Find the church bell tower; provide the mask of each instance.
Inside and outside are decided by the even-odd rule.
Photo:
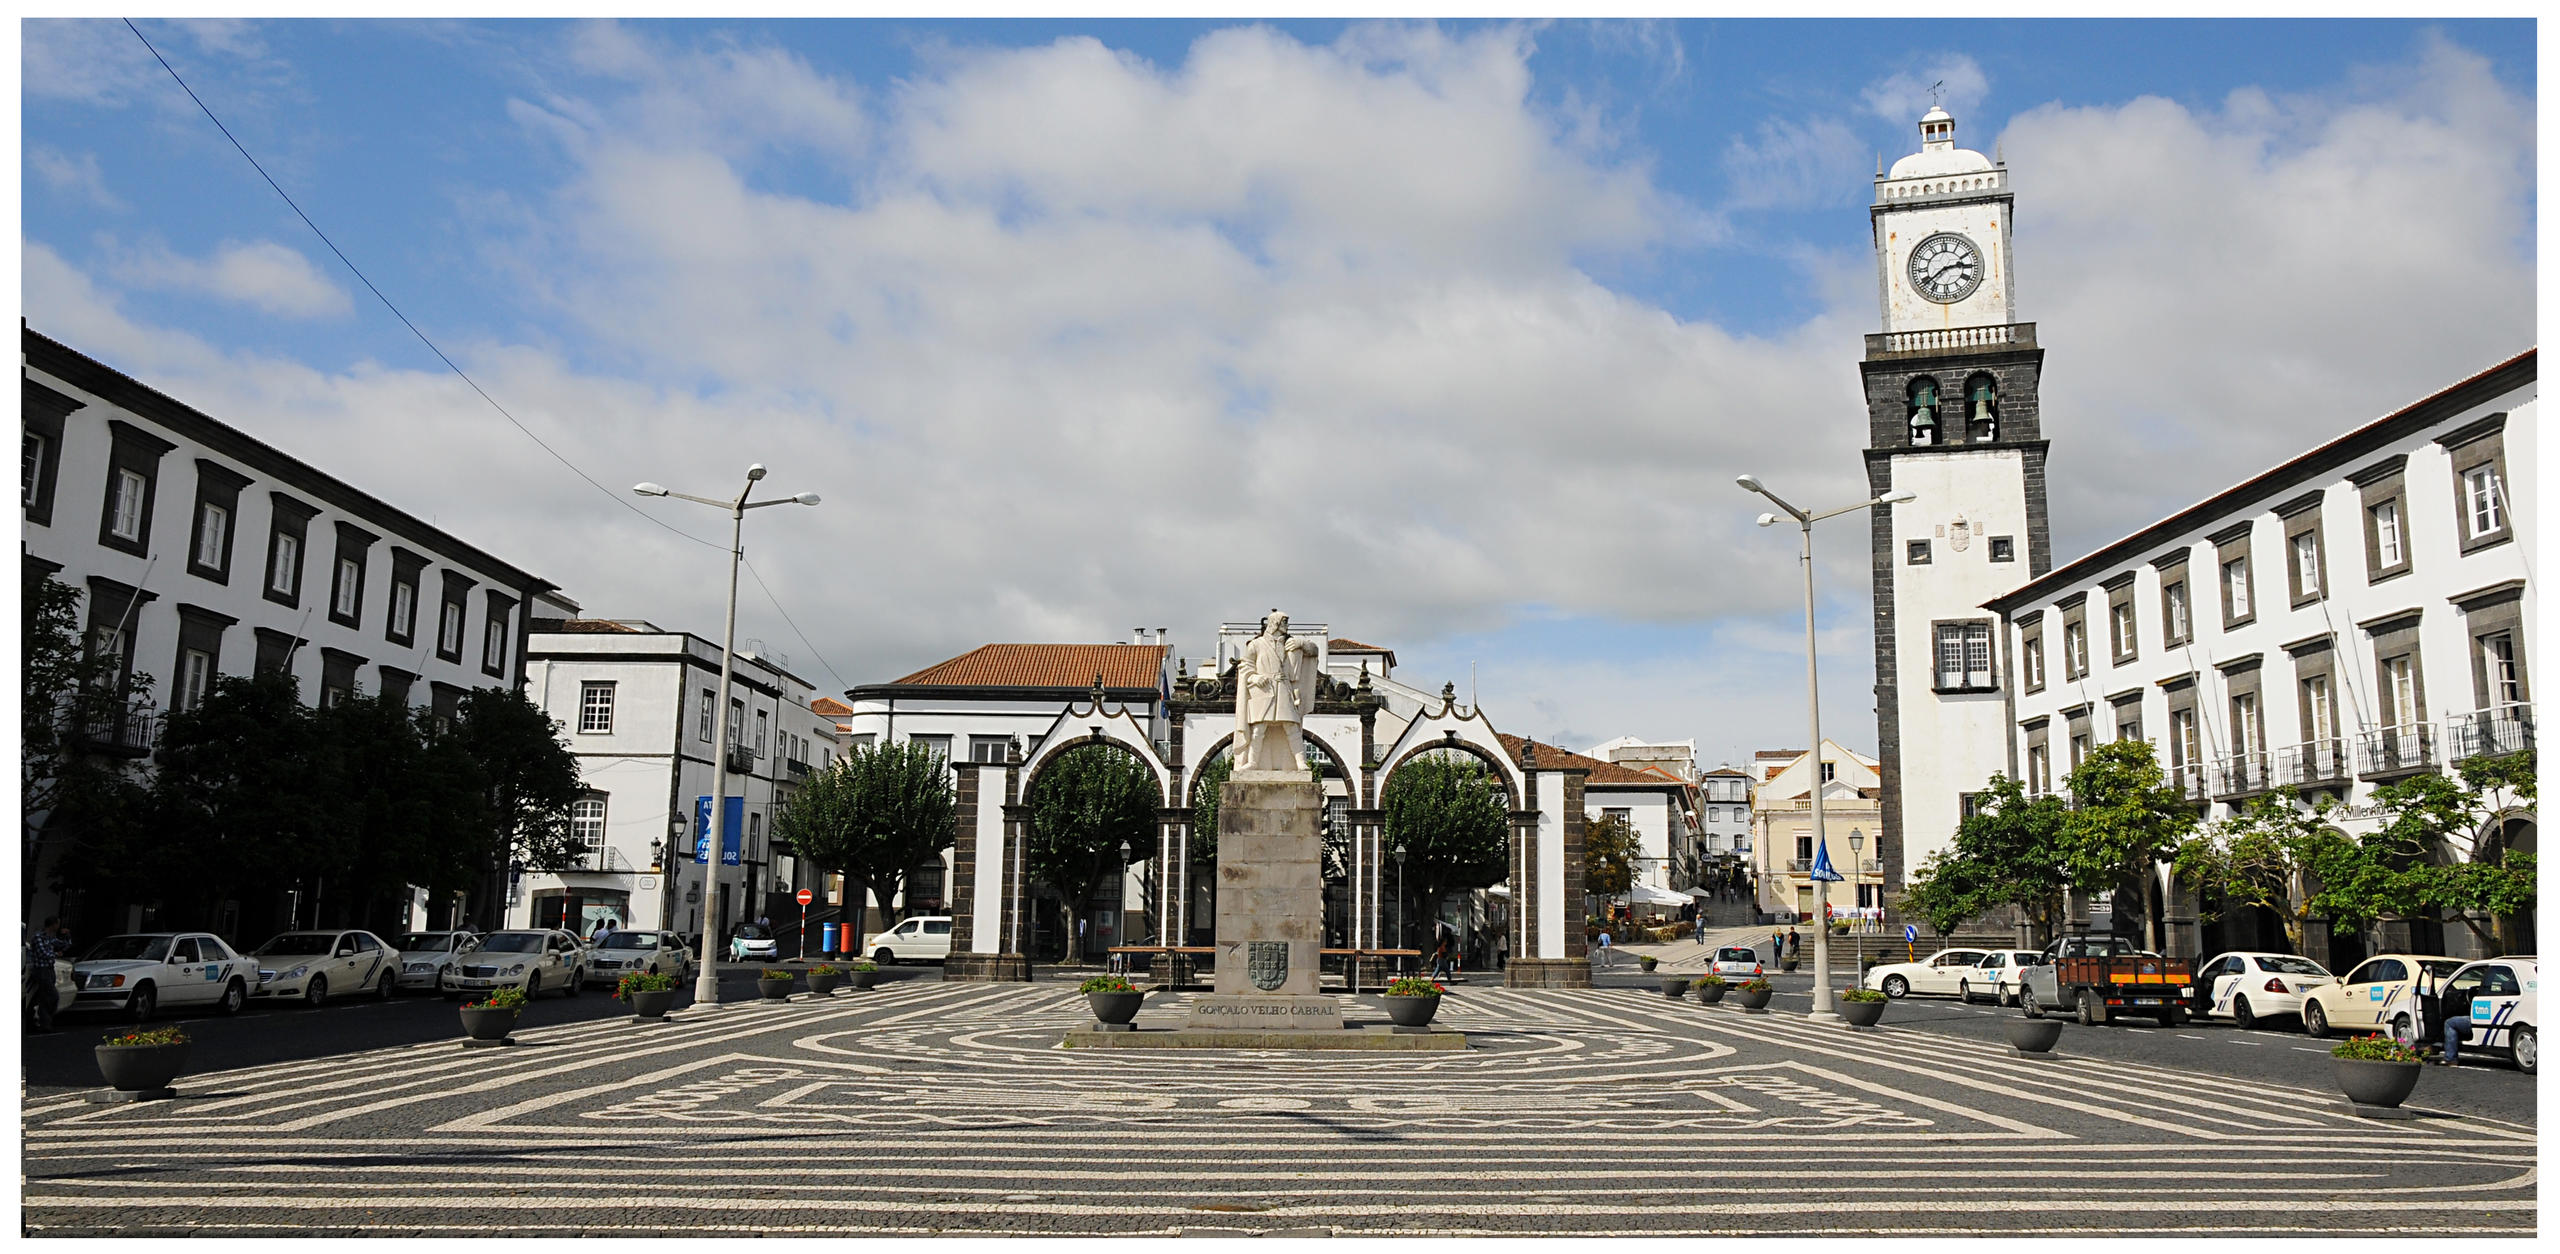
[[[1870,512],[1883,837],[1877,843],[1882,882],[1895,891],[1928,855],[1951,845],[1966,800],[1995,772],[2009,774],[2006,687],[2013,677],[1988,600],[2048,571],[2051,563],[2038,387],[2042,358],[2033,323],[2017,321],[2011,231],[2013,203],[2004,163],[1956,146],[1954,118],[1935,106],[1919,122],[1921,148],[1876,178],[1871,218],[1880,292],[1881,332],[1868,335],[1861,370],[1871,435],[1864,459],[1873,492],[1913,491],[1916,500]]]

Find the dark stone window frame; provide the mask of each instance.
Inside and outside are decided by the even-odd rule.
[[[2100,585],[2107,595],[2110,655],[2113,664],[2121,667],[2139,659],[2139,618],[2135,603],[2136,571],[2126,571]],[[2120,613],[2125,623],[2125,630],[2117,630]]]
[[[2216,587],[2221,609],[2223,630],[2230,631],[2257,621],[2259,601],[2255,585],[2257,571],[2252,552],[2253,523],[2244,523],[2211,536],[2209,542],[2214,546]],[[2234,560],[2242,564],[2241,589],[2248,602],[2246,613],[2234,613],[2233,582],[2227,575]]]
[[[410,704],[409,698],[420,675],[414,672],[385,665],[379,668],[380,696],[398,701],[404,705]]]
[[[2521,599],[2526,589],[2525,580],[2512,580],[2477,591],[2448,598],[2465,617],[2465,634],[2469,650],[2476,711],[2489,712],[2508,704],[2495,699],[2486,655],[2489,642],[2502,635],[2509,637],[2513,653],[2518,705],[2532,701],[2527,662],[2527,638],[2522,625]]]
[[[2086,677],[2091,668],[2087,665],[2088,644],[2087,637],[2087,605],[2089,594],[2084,591],[2057,603],[2056,608],[2061,611],[2061,624],[2059,633],[2065,681],[2076,681]],[[2076,627],[2079,646],[2076,656],[2072,645]]]
[[[186,570],[192,575],[227,587],[241,521],[239,499],[242,492],[252,481],[250,477],[210,459],[198,457],[195,505],[190,518]],[[204,517],[207,505],[225,510],[227,520],[219,549],[217,565],[206,565],[200,559],[203,542]]]
[[[134,671],[134,653],[141,624],[142,608],[157,599],[158,594],[103,576],[92,575],[87,578],[87,626],[83,650],[93,656],[102,642],[102,632],[121,630],[124,637],[119,659],[117,679],[119,686],[129,681]]]
[[[2085,702],[2058,712],[2065,724],[2065,765],[2062,769],[2065,775],[2077,768],[2096,747],[2093,728],[2093,705]],[[2078,761],[2071,760],[2077,754]]]
[[[2164,766],[2171,770],[2198,770],[2204,763],[2212,741],[2198,711],[2199,685],[2197,675],[2190,673],[2161,681],[2165,702],[2163,733],[2165,739]],[[2178,726],[2182,714],[2194,731],[2194,754],[2187,754],[2188,745],[2179,735]]]
[[[2344,737],[2340,717],[2341,686],[2337,672],[2337,654],[2332,636],[2324,634],[2284,646],[2291,659],[2294,678],[2298,735],[2295,740],[2301,747],[2324,741],[2337,741]],[[2324,680],[2327,688],[2328,721],[2326,726],[2320,725],[2310,702],[2310,680]]]
[[[2145,740],[2142,713],[2144,692],[2138,688],[2109,695],[2106,700],[2110,710],[2111,726],[2116,742]]]
[[[2263,756],[2270,752],[2266,736],[2266,714],[2262,678],[2264,654],[2253,653],[2216,664],[2223,678],[2224,704],[2228,724],[2224,752],[2232,756],[2251,753]],[[2242,697],[2250,698],[2252,713],[2249,729],[2255,734],[2252,748],[2244,748],[2240,703]]]
[[[1988,537],[1988,561],[1995,563],[2007,563],[2015,561],[2015,537],[2006,535]]]
[[[353,629],[361,629],[361,616],[369,567],[369,550],[381,537],[347,521],[335,521],[336,546],[330,568],[327,614],[331,622]],[[337,581],[343,564],[350,560],[356,562],[355,583],[355,609],[350,613],[340,613]]]
[[[1996,621],[1987,618],[1934,619],[1930,633],[1930,659],[1932,691],[1947,694],[1995,692],[1999,688],[1998,663],[1994,647],[1998,632]],[[1944,671],[1940,665],[1938,651],[1942,632],[1948,627],[1981,628],[1983,648],[1988,655],[1981,673],[1986,678],[1980,683],[1971,682],[1975,672],[1968,662],[1962,669],[1966,681],[1953,687],[1943,683]],[[1960,647],[1969,648],[1971,643],[1960,636]]]
[[[2162,645],[2164,650],[2192,644],[2195,621],[2194,597],[2190,568],[2190,550],[2183,548],[2153,560],[2152,564],[2158,573]],[[2174,588],[2184,601],[2183,615],[2172,611],[2171,594]]]
[[[441,660],[458,665],[462,664],[464,651],[468,645],[468,596],[477,581],[459,571],[443,570],[442,574],[442,593],[438,606],[435,625],[435,655]],[[455,638],[450,651],[446,646],[444,627],[448,611],[456,615],[457,630],[453,633]]]
[[[176,444],[121,419],[109,419],[108,425],[111,436],[99,532],[100,546],[147,559],[153,532],[160,462]],[[129,539],[115,534],[118,488],[123,474],[128,472],[138,475],[143,484],[135,535]]]
[[[2048,717],[2041,716],[2020,722],[2020,726],[2024,739],[2024,750],[2020,760],[2022,764],[2022,784],[2030,795],[2043,795],[2050,792],[2053,769],[2050,741],[2050,721]],[[2043,753],[2044,778],[2038,779],[2036,771],[2037,754],[2040,749]]]
[[[2503,429],[2508,414],[2500,411],[2438,438],[2437,443],[2446,449],[2451,470],[2458,551],[2465,556],[2514,540],[2514,497],[2503,449]],[[2471,512],[2465,480],[2468,475],[2487,466],[2495,477],[2500,504],[2500,524],[2496,529],[2473,535]]]
[[[2328,547],[2322,523],[2324,491],[2315,491],[2278,505],[2276,510],[2284,535],[2285,565],[2290,608],[2299,609],[2316,604],[2328,597],[2330,588],[2326,562]],[[2298,537],[2308,534],[2312,537],[2313,564],[2309,572],[2312,586],[2306,590],[2303,569],[2297,544]]]
[[[480,666],[483,673],[493,678],[506,679],[515,652],[513,634],[510,627],[516,603],[516,599],[491,588],[485,592],[484,636],[481,645],[483,657]],[[490,657],[493,647],[498,654],[494,663]]]
[[[324,708],[360,694],[356,677],[368,659],[339,649],[324,646],[319,649],[322,660],[322,675],[318,704]]]
[[[290,608],[298,608],[309,556],[308,532],[310,522],[318,515],[318,508],[282,492],[270,490],[272,509],[269,539],[259,575],[261,591],[265,599]],[[275,585],[276,559],[283,539],[288,535],[294,540],[294,558],[290,575],[291,589],[278,589]]]
[[[308,642],[290,633],[265,627],[256,627],[252,630],[258,645],[253,673],[261,676],[280,670],[290,675],[293,664],[292,660],[300,647]]]
[[[224,632],[239,621],[235,617],[192,604],[180,603],[175,607],[179,620],[179,635],[173,660],[169,707],[173,711],[185,708],[186,658],[190,652],[203,652],[207,657],[207,692],[221,673],[221,649]]]
[[[39,437],[45,442],[37,460],[34,484],[22,484],[22,516],[26,522],[48,527],[52,525],[67,416],[84,407],[84,403],[22,376],[22,433]]]
[[[466,690],[458,686],[439,681],[430,681],[430,715],[433,726],[439,730],[446,728],[457,714],[461,700]]]
[[[2020,627],[2018,648],[2020,652],[2023,690],[2028,694],[2043,692],[2048,685],[2047,656],[2044,650],[2044,611],[2036,611],[2032,617]]]
[[[2375,704],[2378,727],[2408,730],[2422,727],[2427,721],[2428,706],[2420,634],[2421,610],[2413,609],[2380,616],[2357,624],[2368,636],[2374,660]],[[2389,679],[2389,660],[2402,657],[2408,658],[2412,710],[2393,708],[2393,691]]]
[[[386,601],[385,639],[400,647],[414,647],[417,623],[424,604],[421,575],[429,563],[427,558],[404,547],[393,545],[390,550],[392,561],[392,591]],[[405,586],[410,592],[410,611],[407,623],[403,624],[397,612],[398,589]]]
[[[2369,586],[2410,573],[2414,566],[2410,516],[2405,485],[2406,453],[2400,453],[2376,462],[2347,476],[2359,490],[2359,527],[2364,540],[2366,578]],[[2398,532],[2399,555],[2396,561],[2384,563],[2380,549],[2380,535],[2374,512],[2388,503],[2392,508]]]
[[[1905,565],[1922,565],[1933,564],[1932,542],[1927,539],[1906,540]]]

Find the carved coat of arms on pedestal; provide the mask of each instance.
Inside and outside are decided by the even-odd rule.
[[[1249,941],[1247,945],[1247,973],[1253,986],[1265,992],[1279,989],[1287,980],[1289,961],[1289,944],[1284,941]]]

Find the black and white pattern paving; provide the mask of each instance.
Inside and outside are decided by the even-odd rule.
[[[2333,1093],[2092,1058],[2028,1061],[1972,1041],[1913,1031],[1852,1031],[1785,1012],[1754,1016],[1629,990],[1468,990],[1445,999],[1440,1021],[1471,1035],[1464,1054],[1085,1051],[1057,1048],[1062,1031],[1089,1018],[1072,986],[917,983],[824,999],[732,1004],[645,1027],[617,1019],[520,1032],[517,1048],[407,1047],[181,1079],[178,1100],[120,1106],[41,1098],[23,1107],[24,1226],[29,1233],[772,1232],[910,1234],[1140,1234],[1325,1231],[1342,1235],[1527,1234],[2532,1233],[2537,1220],[2534,1127],[2465,1117],[2376,1122],[2348,1116]],[[1154,996],[1139,1022],[1169,1025],[1185,1014],[1184,996]],[[1351,1018],[1383,1018],[1354,997]]]

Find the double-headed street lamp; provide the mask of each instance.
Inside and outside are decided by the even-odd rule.
[[[1809,787],[1811,828],[1817,850],[1824,846],[1822,747],[1819,714],[1813,552],[1813,524],[1824,519],[1877,506],[1905,503],[1916,500],[1916,493],[1900,489],[1857,504],[1810,515],[1769,491],[1752,474],[1737,476],[1738,485],[1769,500],[1801,527],[1807,650],[1808,713],[1810,742]],[[1811,1019],[1837,1020],[1829,984],[1828,952],[1827,881],[1817,879],[1814,972]],[[1756,522],[1763,527],[1775,525],[1780,515],[1763,513]]]
[[[636,494],[653,497],[671,497],[730,511],[734,522],[718,697],[715,701],[716,732],[712,800],[705,865],[706,895],[699,966],[694,999],[699,1006],[717,1004],[719,996],[713,956],[719,906],[718,858],[730,835],[725,802],[731,729],[728,696],[732,685],[738,571],[742,558],[742,519],[747,510],[782,504],[819,505],[820,497],[815,492],[751,503],[748,499],[756,482],[768,474],[763,464],[753,464],[746,470],[746,483],[734,499],[724,500],[673,492],[659,484],[643,482],[632,489]]]

